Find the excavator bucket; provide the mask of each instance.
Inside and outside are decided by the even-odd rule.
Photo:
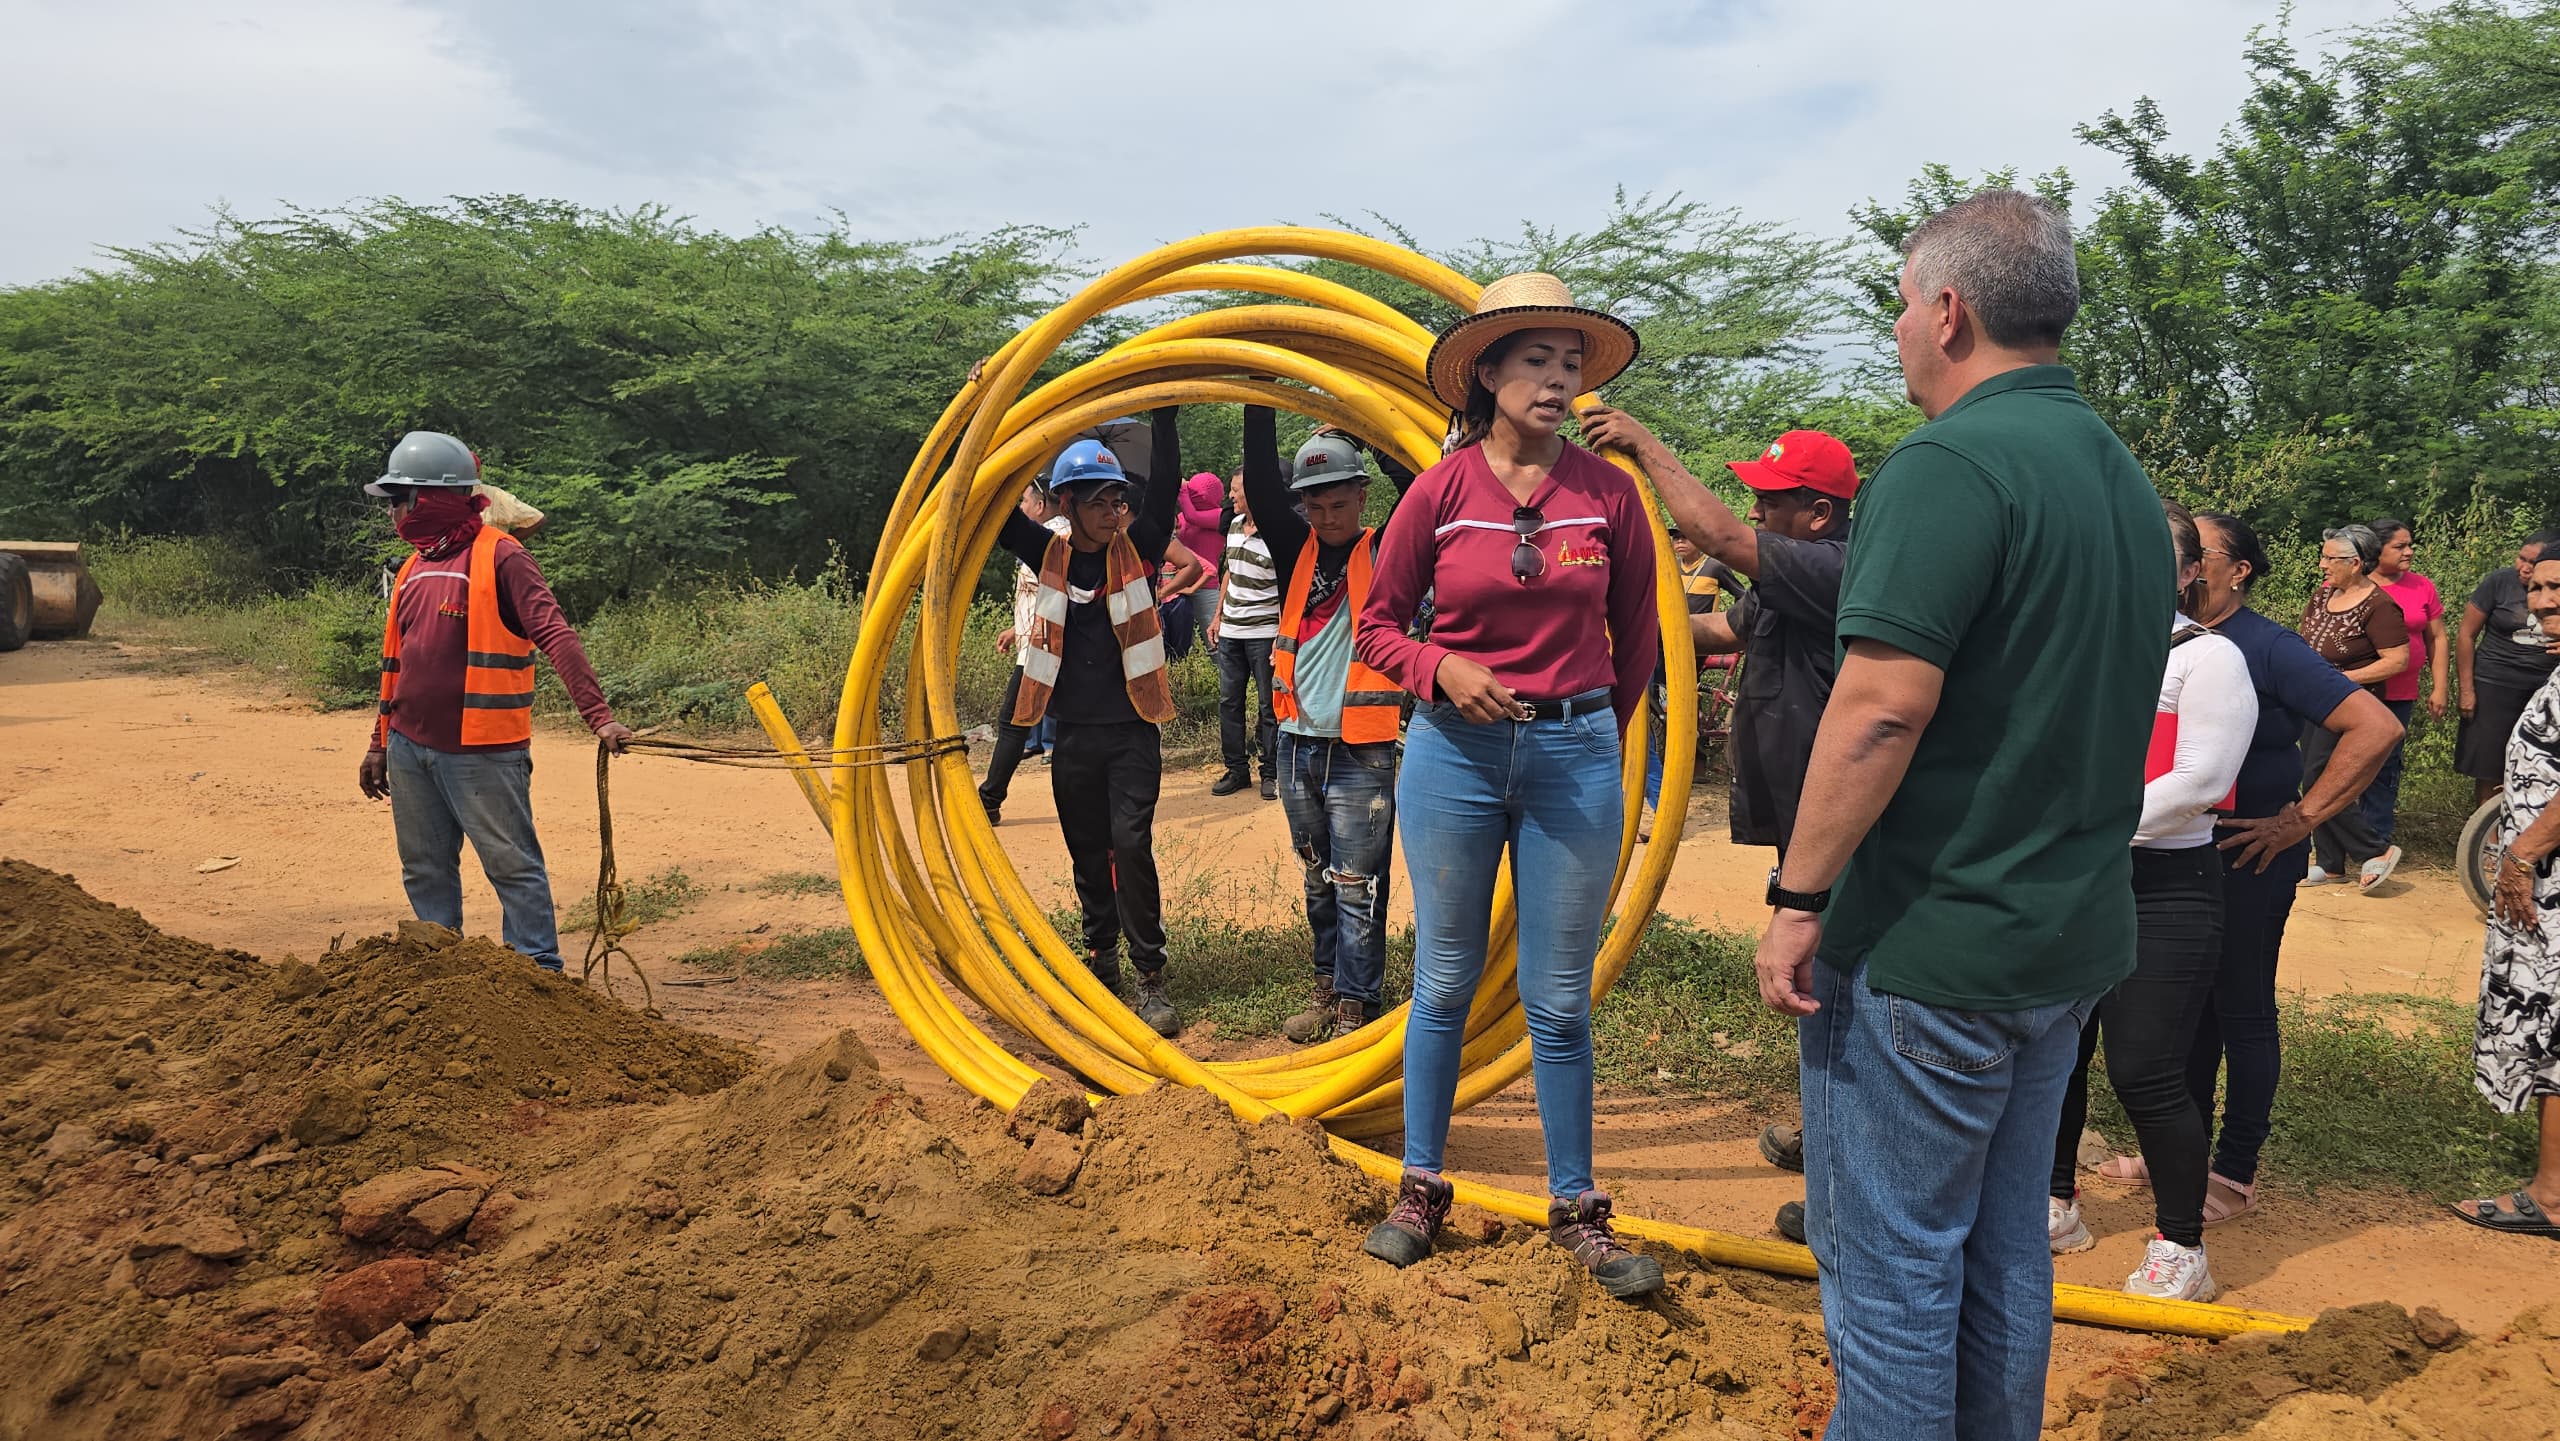
[[[27,608],[16,615],[0,614],[0,631],[10,631],[12,619],[21,621],[26,638],[44,640],[86,637],[102,600],[101,590],[84,563],[80,543],[0,540],[0,556],[13,556],[24,564],[26,584],[23,601]],[[22,601],[7,571],[16,567],[0,566],[0,612],[13,611]]]

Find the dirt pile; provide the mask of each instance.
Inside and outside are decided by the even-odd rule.
[[[2071,1423],[2047,1432],[2076,1441],[2208,1441],[2243,1434],[2287,1397],[2312,1396],[2351,1406],[2427,1369],[2439,1350],[2461,1345],[2460,1330],[2428,1311],[2416,1317],[2394,1304],[2375,1303],[2324,1312],[2308,1331],[2287,1337],[2262,1332],[2166,1355],[2151,1371],[2089,1377],[2066,1395],[2049,1398],[2049,1422],[2057,1412]],[[2545,1385],[2545,1400],[2558,1399]]]
[[[1243,1125],[1209,1096],[1173,1087],[1111,1103],[1073,1135],[976,1107],[930,1107],[885,1081],[849,1033],[817,1052],[733,1086],[698,1111],[552,1175],[504,1243],[466,1268],[471,1276],[542,1277],[558,1285],[500,1285],[472,1324],[436,1330],[442,1351],[396,1368],[329,1420],[354,1431],[384,1424],[496,1436],[693,1435],[1124,1438],[1347,1436],[1790,1436],[1828,1392],[1812,1318],[1749,1301],[1686,1266],[1672,1302],[1654,1311],[1608,1302],[1542,1237],[1480,1217],[1475,1235],[1424,1266],[1394,1274],[1357,1256],[1360,1231],[1381,1213],[1381,1189],[1331,1157],[1311,1128]],[[1022,1172],[1042,1147],[1063,1148],[1075,1164],[1061,1195],[1043,1196]]]
[[[297,1411],[274,1403],[326,1367],[297,1349],[325,1308],[322,1281],[404,1252],[441,1248],[389,1310],[439,1309],[442,1273],[498,1232],[518,1195],[500,1173],[542,1153],[545,1131],[580,1132],[606,1107],[621,1115],[720,1085],[747,1068],[737,1048],[648,1020],[491,945],[425,926],[279,966],[169,936],[48,871],[0,860],[0,1333],[28,1339],[0,1393],[0,1435],[157,1434],[158,1416],[199,1404],[206,1414],[165,1434],[272,1433]],[[406,1198],[355,1232],[340,1230],[340,1194],[393,1169],[455,1165],[457,1183]],[[379,1271],[339,1297],[340,1312],[365,1318],[361,1291],[386,1279]],[[129,1407],[99,1405],[107,1395],[139,1391]]]

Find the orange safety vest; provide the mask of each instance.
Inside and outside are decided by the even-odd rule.
[[[505,548],[522,549],[519,543],[497,527],[484,524],[470,547],[465,611],[466,659],[460,741],[469,747],[527,743],[531,735],[531,710],[535,681],[532,641],[508,629],[499,613],[497,567]],[[383,646],[375,746],[386,743],[388,718],[396,693],[400,661],[398,614],[400,591],[421,558],[412,553],[394,581]]]
[[[1398,738],[1403,692],[1390,680],[1361,661],[1354,653],[1348,672],[1340,715],[1341,739],[1350,744],[1390,742]],[[1301,630],[1320,545],[1311,535],[1302,549],[1287,587],[1272,652],[1273,708],[1277,720],[1295,719],[1300,713],[1294,686],[1295,656],[1302,639]],[[1374,529],[1364,529],[1353,547],[1347,563],[1343,612],[1354,625],[1368,595],[1372,570]]]

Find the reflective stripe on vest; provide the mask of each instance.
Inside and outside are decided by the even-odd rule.
[[[1340,737],[1345,743],[1360,744],[1393,741],[1398,737],[1403,692],[1390,680],[1362,662],[1354,651],[1346,676],[1340,716]],[[1299,554],[1285,591],[1276,640],[1272,648],[1273,706],[1276,719],[1293,720],[1300,715],[1294,684],[1296,655],[1301,643],[1307,599],[1312,586],[1319,544],[1311,535]],[[1347,559],[1341,615],[1354,626],[1368,594],[1372,567],[1374,530],[1364,529]]]
[[[469,555],[465,610],[465,665],[460,740],[466,746],[512,745],[529,742],[535,679],[532,642],[508,629],[500,615],[496,572],[504,547],[522,547],[497,527],[484,525],[474,540]],[[398,610],[401,591],[418,562],[414,553],[403,565],[394,582],[384,639],[376,734],[377,748],[387,741],[388,717],[396,696],[400,646]]]

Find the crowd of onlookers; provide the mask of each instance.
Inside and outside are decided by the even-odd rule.
[[[1092,981],[1117,992],[1126,943],[1138,1018],[1176,1035],[1152,845],[1170,657],[1203,633],[1221,673],[1221,794],[1281,799],[1304,874],[1315,996],[1284,1030],[1300,1044],[1351,1033],[1379,1015],[1389,836],[1402,834],[1415,898],[1414,1000],[1404,1034],[1404,1175],[1365,1252],[1400,1267],[1431,1255],[1454,1193],[1441,1171],[1500,877],[1512,877],[1514,973],[1546,1146],[1550,1237],[1622,1300],[1659,1290],[1661,1267],[1621,1242],[1594,1174],[1590,986],[1623,834],[1621,738],[1660,676],[1652,525],[1638,483],[1593,452],[1630,455],[1669,518],[1698,652],[1739,657],[1729,749],[1733,841],[1774,850],[1755,972],[1764,1002],[1798,1021],[1802,1126],[1769,1126],[1761,1151],[1808,1181],[1777,1227],[1814,1249],[1838,1395],[1829,1436],[2034,1436],[2051,1321],[2052,1254],[2094,1245],[2077,1190],[2088,1072],[2101,1056],[2140,1145],[2099,1172],[2154,1191],[2154,1229],[2127,1292],[2177,1302],[2215,1297],[2203,1230],[2253,1212],[2281,1066],[2276,988],[2284,931],[2301,885],[2380,887],[2393,875],[2405,736],[2421,694],[2439,719],[2459,700],[2458,766],[2507,803],[2476,1046],[2479,1090],[2504,1110],[2541,1107],[2542,1166],[2513,1194],[2456,1208],[2473,1224],[2549,1236],[2560,1197],[2560,1019],[2560,804],[2560,534],[2542,533],[2474,590],[2453,626],[2401,520],[2340,526],[2320,542],[2321,583],[2292,627],[2253,608],[2273,561],[2245,518],[2167,504],[2058,359],[2079,295],[2068,217],[2041,199],[1993,190],[1942,211],[1907,239],[1895,352],[1923,425],[1862,475],[1846,444],[1815,430],[1790,431],[1732,470],[1753,501],[1738,515],[1635,418],[1586,400],[1635,358],[1636,332],[1541,274],[1504,277],[1434,345],[1425,370],[1453,419],[1443,461],[1415,477],[1346,435],[1321,431],[1284,464],[1267,409],[1248,408],[1243,473],[1182,479],[1175,412],[1101,428],[1060,454],[1001,532],[1023,571],[1000,756],[980,795],[996,820],[1013,764],[1046,727]],[[1373,459],[1398,491],[1388,522],[1364,524]]]

